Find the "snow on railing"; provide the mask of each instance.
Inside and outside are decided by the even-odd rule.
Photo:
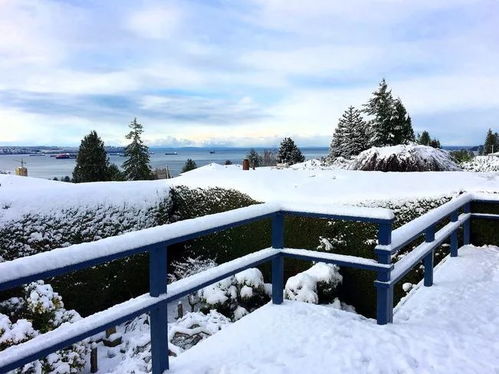
[[[465,194],[437,208],[392,232],[393,214],[390,210],[381,208],[366,208],[337,205],[324,205],[282,202],[260,204],[129,233],[93,242],[80,244],[6,262],[0,264],[0,290],[11,288],[35,280],[55,276],[143,252],[149,252],[150,290],[148,294],[130,300],[84,318],[72,324],[65,324],[52,331],[0,352],[0,372],[9,371],[97,333],[111,326],[121,323],[143,313],[150,313],[152,368],[153,374],[161,373],[168,368],[167,303],[233,274],[268,261],[272,261],[272,300],[275,305],[283,302],[284,278],[283,262],[286,257],[332,263],[342,266],[371,270],[377,272],[377,322],[382,325],[393,321],[393,286],[422,259],[425,267],[424,284],[429,287],[433,280],[433,251],[450,236],[451,242],[451,256],[457,256],[457,229],[464,226],[464,244],[468,244],[470,239],[470,222],[473,217],[498,219],[499,215],[470,213],[470,203],[475,200],[484,202],[499,203],[499,196]],[[167,249],[169,245],[259,220],[272,218],[272,247],[258,251],[173,283],[167,286]],[[359,257],[284,247],[284,218],[289,215],[369,222],[378,225],[377,261]],[[424,232],[426,241],[396,264],[392,265],[392,254]],[[451,222],[435,233],[436,224],[450,216]]]

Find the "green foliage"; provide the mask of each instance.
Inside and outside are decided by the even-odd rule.
[[[498,152],[499,150],[499,136],[497,133],[493,133],[491,129],[489,129],[487,133],[483,148],[483,154],[486,155],[492,153]]]
[[[103,141],[99,137],[95,131],[91,131],[90,134],[84,137],[81,142],[76,160],[76,164],[73,173],[73,181],[76,183],[87,182],[104,181],[109,180],[109,161],[105,150]]]
[[[400,98],[394,99],[384,78],[380,83],[377,91],[373,92],[371,99],[364,105],[364,112],[371,117],[369,124],[370,137],[369,142],[370,146],[389,146],[408,143],[414,141],[414,133],[412,127],[412,122]]]
[[[184,173],[193,170],[197,168],[197,164],[193,160],[189,158],[184,165],[182,169],[182,173]]]
[[[263,162],[263,158],[257,153],[255,149],[251,148],[247,156],[245,157],[249,160],[250,166],[250,167],[255,168],[261,166],[261,165]]]
[[[451,157],[458,163],[462,163],[471,161],[474,157],[474,153],[473,152],[468,150],[462,149],[463,150],[458,150],[450,152]]]
[[[119,168],[116,164],[113,163],[109,165],[108,172],[108,177],[110,181],[124,181],[126,180],[126,176],[125,175]]]
[[[357,155],[361,152],[369,148],[369,141],[367,131],[367,124],[361,116],[361,111],[356,109],[351,105],[343,114],[339,121],[334,133],[330,148],[330,155],[332,158],[339,157],[349,158],[350,156]]]
[[[435,139],[432,138],[427,130],[423,131],[421,135],[418,134],[416,141],[419,144],[433,147],[434,148],[441,148],[441,146],[439,140],[435,138]]]
[[[290,165],[302,162],[306,159],[305,158],[299,149],[291,138],[284,138],[280,145],[277,158],[281,163],[286,163]]]
[[[129,124],[130,131],[126,136],[127,139],[131,140],[131,143],[126,146],[124,152],[126,159],[123,164],[124,174],[127,180],[148,180],[153,178],[152,171],[151,171],[148,147],[144,144],[141,138],[141,134],[143,133],[143,126],[135,119]]]

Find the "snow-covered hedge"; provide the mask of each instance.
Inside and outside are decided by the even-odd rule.
[[[42,281],[38,281],[25,286],[22,297],[14,297],[0,303],[0,350],[27,341],[36,336],[52,330],[65,323],[72,323],[82,318],[75,310],[66,310],[60,295],[53,291],[52,287]],[[89,344],[84,340],[49,355],[43,359],[32,362],[13,372],[17,374],[32,374],[36,373],[61,374],[79,373],[84,366],[89,352]]]
[[[499,172],[499,156],[477,156],[470,161],[461,164],[462,168],[467,171],[482,172]]]
[[[374,147],[359,154],[351,166],[353,170],[376,171],[397,171],[401,172],[416,171],[457,171],[461,168],[453,161],[448,152],[428,146],[412,144],[408,145],[401,145],[386,147]]]

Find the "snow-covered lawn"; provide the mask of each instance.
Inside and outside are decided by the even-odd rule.
[[[378,326],[375,321],[355,314],[332,308],[298,302],[285,301],[283,305],[267,305],[216,334],[171,361],[171,373],[229,373],[233,374],[270,373],[464,373],[495,374],[499,372],[499,247],[476,248],[469,246],[461,249],[459,258],[449,258],[437,267],[433,287],[417,286],[397,308],[393,324]]]
[[[213,164],[191,171],[168,182],[195,187],[211,187],[215,186],[236,189],[260,201],[284,200],[293,201],[312,201],[316,203],[331,202],[359,202],[367,200],[387,200],[411,198],[432,197],[454,194],[463,191],[473,192],[478,191],[499,191],[499,173],[453,172],[384,172],[344,170],[318,167],[308,164],[298,165],[285,169],[279,169],[267,167],[246,171],[241,170],[238,165],[224,166]]]

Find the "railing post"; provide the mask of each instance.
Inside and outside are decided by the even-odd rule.
[[[280,304],[283,302],[284,280],[284,271],[283,256],[278,254],[272,261],[272,300],[273,304]],[[272,219],[272,248],[284,248],[284,217],[282,213],[276,213]]]
[[[457,229],[452,232],[452,233],[450,237],[450,253],[451,257],[457,257],[458,255],[458,236]],[[458,220],[458,213],[459,212],[455,211],[451,214],[451,222],[457,222]]]
[[[467,245],[470,244],[471,230],[471,216],[463,225],[464,232],[463,235],[463,245]],[[471,211],[471,203],[466,203],[464,206],[464,210],[463,208],[464,213],[470,213]]]
[[[381,270],[377,272],[377,282],[375,283],[377,290],[377,324],[382,325],[393,322],[393,286],[378,282],[390,282],[391,270]],[[378,239],[378,244],[387,246],[391,244],[392,223],[390,220],[379,224]],[[386,264],[391,264],[391,251],[388,249],[380,249],[382,248],[376,250],[379,263]]]
[[[434,253],[434,249],[423,258],[424,274],[424,286],[429,287],[433,285],[433,275]],[[435,225],[432,225],[426,229],[425,234],[425,241],[429,243],[435,241]]]
[[[152,374],[160,374],[169,368],[168,353],[168,344],[167,305],[165,301],[150,311],[151,357],[152,355]],[[167,293],[167,248],[163,246],[156,246],[149,251],[149,269],[150,291],[150,296],[157,297]]]

